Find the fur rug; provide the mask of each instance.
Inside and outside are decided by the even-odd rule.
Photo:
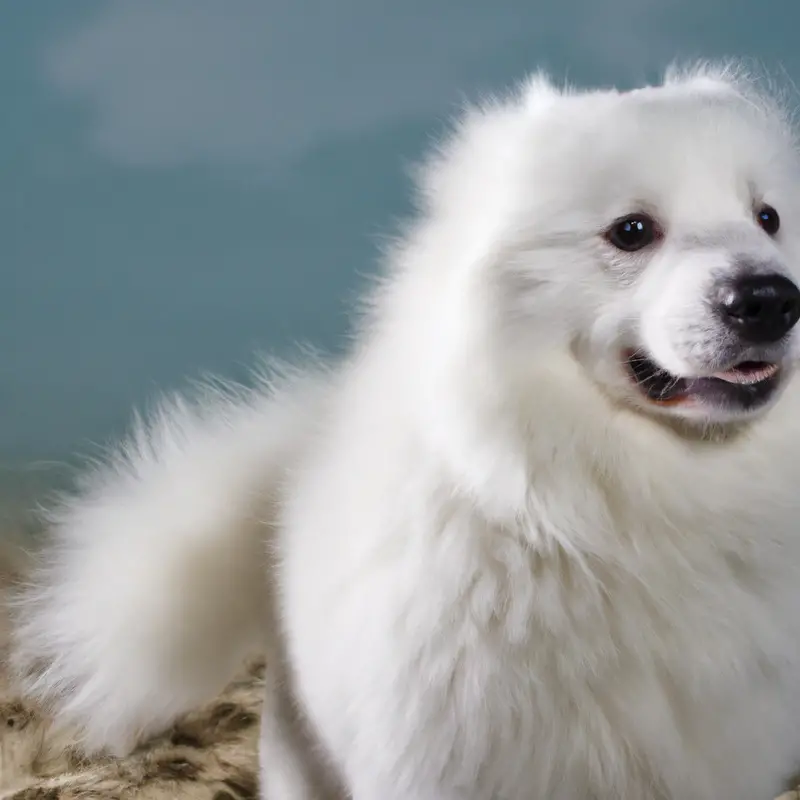
[[[15,694],[3,670],[8,630],[4,596],[11,583],[25,569],[17,548],[13,550],[0,541],[0,800],[184,800],[253,800],[257,798],[257,744],[263,675],[263,663],[251,663],[219,698],[179,721],[169,732],[145,744],[126,759],[83,758],[68,731],[56,731],[44,714]]]
[[[16,695],[2,669],[8,632],[4,596],[11,584],[25,569],[17,551],[6,547],[0,541],[0,800],[171,800],[257,800],[257,745],[264,663],[256,661],[246,666],[241,675],[213,702],[180,720],[169,732],[150,741],[124,759],[82,757],[68,731],[56,732],[45,715]],[[777,800],[800,800],[800,786]]]

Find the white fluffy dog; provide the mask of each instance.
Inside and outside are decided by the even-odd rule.
[[[800,761],[800,383],[793,376],[800,340],[794,328],[800,309],[800,161],[787,113],[759,84],[723,69],[671,73],[662,85],[631,91],[560,91],[538,76],[510,97],[467,112],[454,134],[421,171],[419,216],[389,255],[389,273],[371,298],[355,347],[335,369],[307,368],[250,391],[202,390],[193,401],[171,400],[52,516],[53,543],[18,608],[17,664],[30,693],[52,703],[63,719],[80,725],[88,747],[123,752],[220,688],[248,650],[266,646],[269,666],[262,739],[262,795],[270,800],[305,800],[341,792],[358,800],[762,800],[776,795]]]

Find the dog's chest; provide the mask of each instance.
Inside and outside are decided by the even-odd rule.
[[[407,572],[407,592],[395,587],[391,598],[375,596],[370,610],[392,636],[392,660],[370,665],[376,676],[373,714],[379,706],[387,747],[393,742],[393,771],[409,769],[421,782],[441,780],[453,787],[480,786],[486,796],[524,800],[531,785],[544,797],[583,796],[592,787],[604,787],[605,796],[706,796],[701,789],[707,782],[711,798],[728,781],[733,797],[755,797],[768,782],[782,776],[800,750],[800,692],[794,687],[800,629],[800,583],[789,584],[796,552],[787,549],[785,564],[771,559],[748,561],[741,552],[714,545],[685,549],[664,541],[650,549],[628,538],[632,551],[615,559],[572,554],[562,547],[534,548],[524,537],[499,532],[474,540],[474,549],[433,548]]]

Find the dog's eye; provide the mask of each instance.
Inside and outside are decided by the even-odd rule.
[[[648,246],[656,239],[657,233],[656,223],[649,216],[642,214],[634,214],[618,220],[606,233],[607,240],[618,249],[628,252],[636,251]]]
[[[757,211],[757,221],[762,228],[768,235],[773,236],[777,233],[780,227],[780,218],[777,211],[772,207],[768,205],[764,205]]]

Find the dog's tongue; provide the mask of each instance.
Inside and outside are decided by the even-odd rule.
[[[778,369],[776,365],[764,362],[744,362],[728,370],[716,373],[712,377],[726,382],[736,384],[753,384],[758,383],[771,377],[776,373]]]

